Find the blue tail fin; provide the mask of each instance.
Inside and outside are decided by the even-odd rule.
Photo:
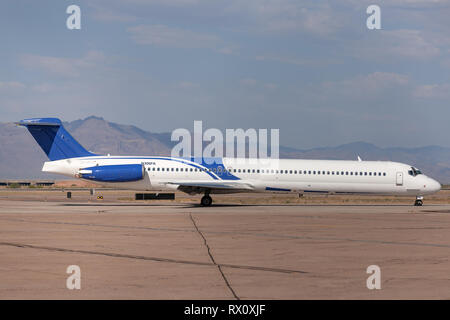
[[[65,129],[59,119],[55,118],[34,118],[32,119],[26,119],[16,123],[17,124],[26,127],[51,161],[71,158],[91,156],[95,156],[95,154],[91,153],[82,147]]]

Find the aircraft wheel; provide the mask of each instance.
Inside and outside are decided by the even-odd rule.
[[[206,195],[201,198],[201,203],[199,203],[203,206],[210,206],[212,203],[212,198],[208,195]]]
[[[416,206],[422,206],[423,205],[423,201],[421,200],[416,200],[414,204]]]

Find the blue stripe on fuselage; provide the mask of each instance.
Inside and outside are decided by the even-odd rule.
[[[289,192],[292,190],[288,189],[280,188],[266,187],[265,190],[268,191],[278,191]]]
[[[210,175],[213,179],[218,180],[241,180],[226,169],[221,158],[182,158],[160,157],[144,157],[113,157],[95,158],[100,160],[105,159],[119,159],[152,160],[161,160],[174,161],[182,163],[197,168]]]

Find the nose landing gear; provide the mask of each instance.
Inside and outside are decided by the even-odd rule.
[[[414,201],[414,206],[422,206],[423,204],[423,197],[421,196],[417,196],[415,202]]]

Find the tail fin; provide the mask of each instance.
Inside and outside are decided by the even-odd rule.
[[[95,154],[91,153],[82,147],[65,129],[59,119],[55,118],[33,118],[31,119],[26,119],[16,123],[16,124],[27,127],[27,128],[34,138],[51,161],[72,158],[90,156],[95,156]]]

